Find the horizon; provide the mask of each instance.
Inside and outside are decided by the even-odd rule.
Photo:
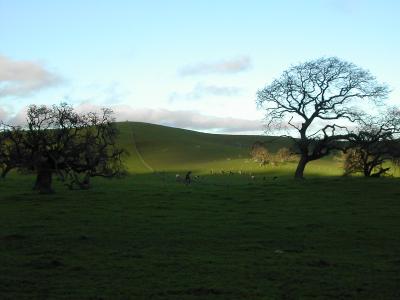
[[[234,4],[224,0],[216,3],[210,1],[192,2],[178,1],[143,3],[139,1],[115,1],[111,3],[68,1],[37,1],[33,3],[0,1],[0,120],[22,121],[26,105],[69,103],[79,111],[94,110],[103,106],[112,107],[118,121],[143,122],[210,133],[235,134],[262,134],[263,112],[256,109],[256,93],[291,65],[320,57],[333,56],[346,60],[371,71],[378,81],[387,83],[392,90],[388,103],[400,105],[400,95],[396,72],[400,67],[397,55],[400,51],[400,38],[396,31],[400,24],[397,15],[400,5],[398,1],[315,0],[304,3],[287,0],[279,2],[241,1]]]

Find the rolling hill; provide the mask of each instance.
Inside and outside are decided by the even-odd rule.
[[[296,164],[289,164],[278,167],[261,167],[250,159],[249,151],[254,142],[260,141],[265,143],[271,152],[275,152],[283,147],[287,147],[291,144],[289,139],[280,137],[249,135],[208,134],[189,130],[139,122],[121,122],[117,124],[120,133],[118,143],[130,153],[126,158],[126,162],[129,172],[134,173],[161,172],[181,172],[190,170],[201,173],[219,172],[223,170],[259,172],[287,172],[291,173]],[[311,163],[311,172],[329,174],[340,174],[340,167],[329,158],[315,163]]]
[[[235,135],[211,134],[176,128],[152,124],[137,122],[124,122],[116,124],[120,132],[119,139],[120,145],[130,153],[126,160],[129,170],[133,172],[163,171],[167,171],[191,168],[203,169],[205,165],[216,164],[220,166],[237,165],[238,161],[249,160],[249,152],[253,143],[256,141],[266,142],[270,150],[274,152],[280,148],[289,145],[290,141],[286,138],[251,135]]]

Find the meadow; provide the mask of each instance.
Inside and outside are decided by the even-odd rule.
[[[398,299],[400,276],[400,188],[398,176],[383,178],[342,177],[340,163],[330,158],[313,163],[306,169],[306,180],[299,182],[291,177],[296,164],[290,163],[276,167],[262,167],[248,158],[249,148],[255,140],[270,141],[272,152],[287,144],[287,140],[268,137],[212,135],[140,123],[120,123],[120,144],[131,153],[125,158],[130,175],[120,179],[95,179],[91,190],[67,190],[61,182],[55,181],[56,194],[42,196],[31,190],[34,177],[13,173],[0,184],[0,299]],[[200,178],[188,186],[175,180],[176,173],[183,174],[190,170]],[[232,171],[233,175],[221,174],[221,170]]]

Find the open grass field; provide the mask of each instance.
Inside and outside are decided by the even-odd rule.
[[[275,167],[262,168],[248,158],[249,147],[258,137],[243,137],[210,135],[140,123],[122,123],[120,142],[131,154],[127,159],[127,167],[132,174],[122,179],[95,179],[91,190],[70,191],[55,181],[56,194],[43,196],[32,191],[33,177],[13,174],[0,184],[0,299],[400,299],[400,186],[398,178],[367,179],[341,177],[340,163],[328,158],[312,164],[306,170],[307,180],[300,182],[292,179],[294,164]],[[175,173],[184,174],[188,169],[201,176],[199,180],[188,186],[175,181]],[[275,139],[271,144],[271,150],[278,149],[288,141]],[[212,169],[214,173],[233,170],[235,175],[211,174]],[[255,180],[250,179],[249,172],[256,174]],[[238,175],[239,169],[246,175]]]

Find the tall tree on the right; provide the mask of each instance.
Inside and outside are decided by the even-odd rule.
[[[341,60],[335,57],[330,57],[309,61],[292,67],[287,70],[277,79],[257,93],[257,106],[265,111],[266,127],[266,132],[280,132],[284,131],[284,135],[292,137],[292,138],[300,157],[295,173],[295,178],[303,179],[306,165],[311,161],[319,159],[330,154],[332,150],[341,148],[341,142],[348,138],[350,128],[357,122],[362,122],[366,110],[373,108],[382,104],[390,91],[385,84],[380,84],[371,73],[349,62]]]

